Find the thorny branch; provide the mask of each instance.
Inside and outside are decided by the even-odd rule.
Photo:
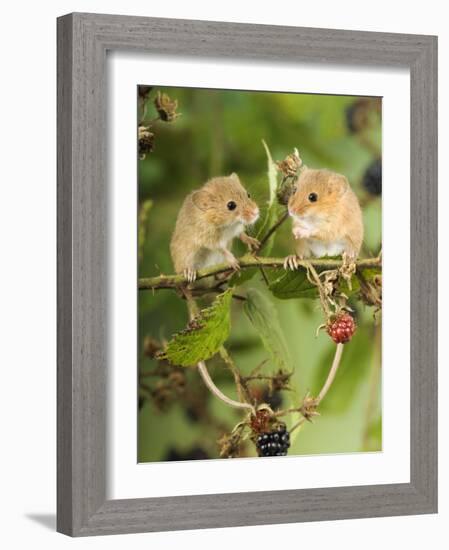
[[[139,290],[175,289],[180,286],[188,283],[188,280],[182,275],[162,275],[155,277],[139,278]],[[257,257],[246,255],[239,258],[239,265],[241,269],[256,268],[260,267],[267,268],[283,268],[285,258]],[[298,266],[306,269],[311,265],[316,268],[323,269],[339,269],[344,263],[340,260],[336,260],[323,258],[312,260],[298,260]],[[230,271],[230,266],[225,263],[221,263],[206,269],[198,270],[197,279],[198,280]],[[381,267],[381,258],[368,258],[359,260],[356,264],[357,268]]]
[[[288,219],[289,215],[288,210],[286,210],[283,214],[277,221],[268,231],[266,235],[264,236],[260,242],[257,252],[260,252],[274,232]]]

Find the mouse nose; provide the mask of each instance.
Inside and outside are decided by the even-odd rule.
[[[253,223],[258,220],[259,214],[259,209],[257,206],[254,208],[247,208],[244,212],[243,214],[246,221],[246,223],[252,224]]]

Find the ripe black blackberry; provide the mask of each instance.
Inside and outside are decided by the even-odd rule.
[[[263,433],[258,436],[256,445],[257,447],[258,455],[262,457],[279,456],[283,456],[287,455],[288,449],[290,446],[290,437],[289,433],[284,425],[280,425],[278,428],[272,431]]]
[[[382,164],[381,159],[376,159],[367,169],[363,177],[362,183],[365,189],[371,194],[376,196],[381,195],[382,191]]]

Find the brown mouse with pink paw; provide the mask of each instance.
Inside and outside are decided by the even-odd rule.
[[[199,189],[194,191],[187,196],[178,214],[170,245],[171,254],[176,272],[184,275],[189,282],[195,281],[198,270],[214,265],[225,262],[234,270],[239,270],[238,261],[231,251],[233,239],[237,237],[251,249],[257,249],[259,241],[245,233],[244,228],[255,223],[259,216],[259,209],[241,183],[238,175],[234,173],[229,176],[212,178]]]
[[[346,177],[340,174],[327,170],[320,170],[305,168],[301,173],[296,184],[296,188],[288,203],[288,210],[292,220],[292,233],[295,239],[295,248],[296,254],[288,256],[285,260],[284,267],[294,270],[298,268],[298,260],[308,259],[312,257],[337,256],[342,255],[345,262],[354,262],[359,254],[363,239],[363,225],[362,214],[359,202]]]

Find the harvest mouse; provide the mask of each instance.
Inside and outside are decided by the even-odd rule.
[[[288,204],[288,211],[293,220],[292,232],[296,240],[296,255],[287,256],[284,263],[284,268],[297,269],[299,259],[327,256],[343,256],[344,260],[354,261],[358,256],[363,240],[363,225],[361,209],[357,198],[350,186],[346,177],[328,170],[319,170],[306,168],[302,172],[297,182],[295,191],[290,198]]]
[[[183,273],[189,282],[193,282],[197,275],[197,270],[223,262],[229,263],[230,267],[237,270],[240,265],[230,249],[234,237],[238,237],[251,248],[256,248],[260,242],[244,233],[244,227],[254,223],[259,217],[259,208],[242,185],[237,174],[233,173],[229,176],[212,178],[199,189],[194,191],[187,196],[179,212],[170,245],[171,254],[175,269],[177,273]]]

